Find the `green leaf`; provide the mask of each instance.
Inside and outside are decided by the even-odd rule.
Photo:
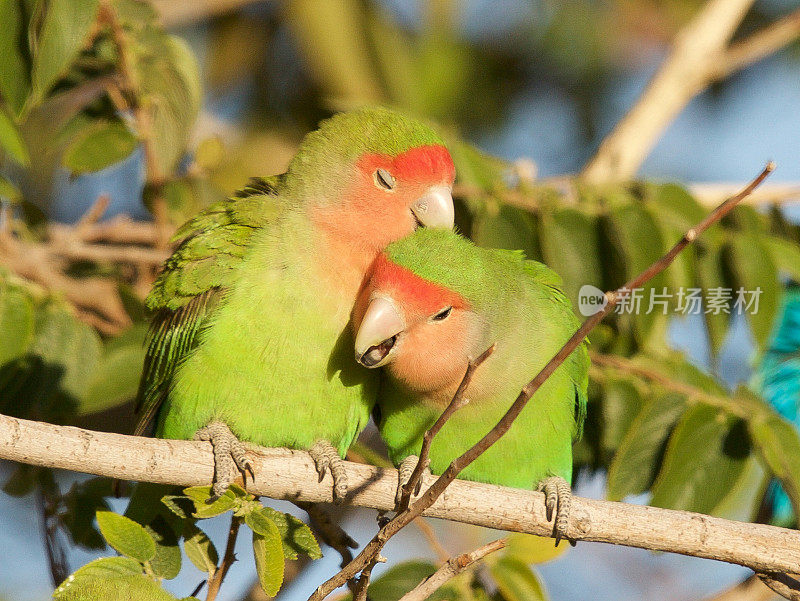
[[[53,597],[58,601],[86,601],[109,600],[153,601],[175,601],[175,597],[166,592],[158,583],[148,576],[143,575],[135,576],[129,575],[106,578],[84,578],[67,581],[59,588],[61,592]]]
[[[800,281],[800,245],[792,241],[774,236],[767,236],[762,239],[767,248],[774,263],[780,271],[782,271],[796,281]]]
[[[283,513],[268,507],[263,507],[256,512],[272,521],[278,528],[283,544],[284,558],[289,559],[297,559],[299,553],[304,553],[314,560],[321,558],[322,554],[318,543],[311,530],[304,522],[288,513]]]
[[[107,557],[94,560],[88,563],[77,570],[55,590],[54,597],[58,599],[65,593],[74,581],[98,579],[105,579],[114,578],[122,576],[140,576],[143,572],[142,567],[140,563],[132,558],[124,557]]]
[[[191,525],[184,531],[184,550],[187,556],[190,560],[200,571],[208,573],[210,579],[216,571],[219,559],[217,551],[213,543],[203,531],[195,526]]]
[[[539,255],[537,241],[537,227],[536,220],[532,214],[524,210],[506,205],[502,205],[493,210],[487,208],[474,216],[471,234],[472,240],[478,245],[489,248],[498,248],[524,251],[527,257],[534,258]]]
[[[800,516],[800,442],[797,431],[794,426],[775,414],[764,413],[756,416],[749,423],[749,430],[755,447],[759,455],[767,466],[780,481],[791,502],[795,516]]]
[[[159,168],[162,173],[172,173],[177,162],[185,152],[193,124],[199,112],[201,96],[200,79],[196,59],[184,41],[174,36],[167,35],[159,31],[152,30],[140,38],[133,64],[135,75],[152,117],[152,139]]]
[[[3,281],[0,274],[0,366],[24,354],[33,340],[34,334],[34,304],[30,294],[23,288]]]
[[[166,520],[160,515],[144,528],[156,543],[156,554],[150,562],[151,570],[156,577],[166,579],[173,579],[179,574],[182,561],[182,557],[178,541],[178,537]]]
[[[37,100],[41,101],[49,92],[55,83],[64,76],[82,48],[86,44],[88,36],[95,22],[99,7],[99,0],[82,0],[78,3],[71,0],[50,0],[47,6],[41,31],[38,37],[38,47],[34,56],[32,81],[34,94]]]
[[[731,312],[735,311],[735,304],[739,290],[743,290],[745,302],[751,299],[750,292],[760,290],[757,304],[748,310],[743,304],[739,311],[746,315],[757,343],[761,349],[767,343],[773,326],[773,321],[778,308],[782,291],[776,266],[767,247],[762,240],[762,233],[747,232],[733,236],[728,248],[731,271],[733,275],[733,297]]]
[[[154,558],[156,551],[155,541],[148,533],[143,526],[128,518],[110,511],[97,511],[97,519],[99,528],[109,545],[123,555],[133,558],[141,562],[147,562]]]
[[[221,497],[210,503],[208,502],[211,498],[211,486],[192,487],[184,489],[184,493],[193,500],[195,507],[195,517],[203,519],[213,517],[230,510],[236,506],[236,490],[232,484]]]
[[[686,401],[684,397],[675,393],[668,392],[649,399],[631,424],[621,441],[608,471],[607,488],[607,495],[610,500],[620,500],[627,496],[642,493],[649,489],[656,476],[667,439],[675,424],[686,407]]]
[[[545,601],[547,597],[540,579],[531,569],[528,565],[512,557],[505,556],[489,566],[491,574],[497,585],[501,598],[507,601],[534,601],[538,600]]]
[[[16,125],[1,108],[0,111],[0,148],[18,163],[25,166],[30,165],[30,159],[26,145]]]
[[[423,580],[435,572],[436,568],[433,564],[427,561],[414,560],[404,562],[392,567],[371,583],[368,589],[368,596],[371,601],[397,601],[416,586]],[[434,594],[430,599],[438,599],[438,595]]]
[[[100,121],[93,124],[79,133],[65,150],[62,160],[64,166],[75,175],[99,171],[116,163],[129,156],[137,147],[139,140],[122,122],[114,121]]]
[[[115,347],[110,344],[105,345],[104,352],[99,364],[88,380],[79,408],[79,413],[85,414],[106,410],[120,405],[134,398],[137,393],[144,357],[144,348],[140,342],[133,341],[128,345]]]
[[[4,200],[12,204],[16,204],[22,199],[22,195],[18,188],[9,180],[0,174],[0,203]]]
[[[283,581],[285,563],[281,538],[277,528],[270,520],[266,535],[259,534],[253,531],[253,548],[257,574],[263,591],[269,596],[273,596],[279,591]]]
[[[599,288],[603,288],[602,271],[598,249],[598,232],[596,218],[571,207],[541,214],[539,234],[543,261],[563,278],[565,292],[574,305],[578,306],[580,288],[587,284]]]
[[[615,377],[610,377],[603,386],[602,417],[603,428],[601,439],[602,447],[605,455],[610,457],[615,453],[634,420],[645,404],[640,392],[634,384],[632,380]]]
[[[512,533],[507,536],[507,544],[505,550],[505,556],[511,557],[527,565],[544,563],[552,560],[564,553],[567,549],[566,545],[556,546],[554,539],[547,537],[542,537],[528,534]]]
[[[8,104],[15,115],[19,115],[22,110],[30,85],[30,69],[27,56],[27,26],[23,8],[23,3],[19,0],[1,0],[0,5],[0,54],[0,94]]]
[[[654,506],[691,511],[714,515],[718,506],[740,478],[751,452],[750,444],[745,422],[714,407],[697,405],[686,412],[670,438],[661,470],[652,488],[653,494],[650,504]]]
[[[704,306],[708,306],[708,300],[709,290],[728,287],[723,274],[723,270],[721,248],[716,246],[708,246],[699,250],[697,257],[697,267],[698,277],[702,290]],[[708,333],[712,354],[718,354],[727,333],[729,325],[729,315],[722,312],[717,313],[713,311],[703,314]],[[705,311],[702,307],[700,310]]]

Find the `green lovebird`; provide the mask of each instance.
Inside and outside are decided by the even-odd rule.
[[[563,293],[559,276],[543,264],[525,259],[522,252],[481,248],[451,231],[422,230],[391,244],[377,257],[354,309],[355,349],[357,360],[367,367],[384,367],[375,418],[394,465],[401,465],[401,482],[406,481],[417,460],[424,435],[452,399],[470,361],[496,342],[496,350],[476,371],[465,395],[469,402],[456,412],[435,438],[430,450],[430,469],[440,475],[452,460],[476,443],[499,421],[524,386],[559,350],[580,325]],[[573,439],[580,436],[586,409],[589,359],[584,342],[539,389],[507,433],[459,475],[465,479],[519,488],[534,488],[538,483],[547,495],[550,515],[557,508],[556,535],[563,537],[569,505]]]
[[[284,175],[255,180],[232,198],[209,207],[179,229],[174,239],[178,244],[145,302],[155,314],[147,345],[146,359],[138,397],[140,417],[135,434],[149,433],[154,424],[157,437],[181,439],[197,438],[213,442],[216,463],[215,494],[221,494],[239,470],[250,469],[241,441],[267,446],[311,450],[319,469],[334,468],[369,418],[376,392],[377,375],[359,366],[352,357],[351,310],[370,264],[382,249],[421,226],[453,228],[453,162],[441,139],[429,127],[388,109],[372,108],[336,115],[306,136]],[[337,482],[337,495],[344,494]]]

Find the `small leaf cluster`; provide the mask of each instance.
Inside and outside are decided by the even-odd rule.
[[[133,494],[125,516],[103,509],[97,511],[97,521],[100,532],[108,544],[123,556],[97,560],[76,571],[56,591],[56,599],[88,599],[101,587],[117,586],[136,595],[158,589],[161,595],[153,599],[172,598],[160,588],[159,580],[176,578],[180,571],[182,560],[180,544],[193,565],[206,574],[209,581],[221,575],[222,564],[216,546],[198,524],[200,520],[213,518],[229,512],[237,523],[245,523],[252,532],[252,545],[259,581],[266,594],[274,596],[282,585],[286,560],[296,560],[301,553],[315,560],[322,556],[318,543],[308,526],[296,517],[264,506],[254,496],[234,484],[219,498],[212,499],[210,486],[186,488],[173,494],[164,494],[165,486],[139,483]],[[111,583],[98,583],[96,579],[110,580],[113,574],[104,574],[99,568],[116,570],[112,577],[125,579]]]

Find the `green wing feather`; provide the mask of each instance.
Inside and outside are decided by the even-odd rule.
[[[232,198],[210,206],[179,228],[172,240],[178,247],[166,263],[145,302],[148,308],[155,313],[148,336],[145,361],[137,399],[136,409],[139,418],[134,434],[141,435],[148,431],[167,393],[177,365],[196,347],[201,332],[209,317],[224,299],[225,291],[233,284],[254,232],[276,220],[281,211],[278,191],[280,182],[279,177],[254,179]]]

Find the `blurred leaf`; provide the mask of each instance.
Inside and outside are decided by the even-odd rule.
[[[26,145],[16,125],[0,107],[0,148],[18,163],[25,166],[30,165],[30,159]]]
[[[266,534],[260,534],[253,530],[253,549],[257,573],[263,591],[269,596],[274,596],[280,589],[283,582],[285,562],[280,534],[274,523],[268,520],[264,522]]]
[[[749,422],[749,431],[752,437],[755,448],[764,462],[780,481],[791,502],[795,516],[800,516],[800,442],[797,431],[794,426],[775,414],[765,413],[757,416]]]
[[[219,559],[217,551],[213,543],[203,531],[195,526],[189,526],[184,532],[184,550],[187,556],[194,565],[201,571],[209,574],[210,579],[216,571]]]
[[[287,21],[304,55],[304,60],[312,72],[328,102],[338,110],[384,101],[384,93],[375,75],[375,70],[365,32],[365,10],[360,0],[333,0],[321,3],[316,0],[293,0],[287,3],[286,12]]]
[[[122,122],[114,121],[101,121],[94,123],[79,133],[66,149],[62,159],[63,165],[75,175],[79,175],[99,171],[116,163],[127,157],[134,151],[138,144],[138,139]]]
[[[654,506],[691,511],[714,515],[717,507],[740,477],[751,451],[745,422],[714,407],[698,405],[688,410],[670,437],[661,470],[652,489],[653,495],[650,504]]]
[[[200,79],[196,59],[184,41],[174,36],[166,35],[159,31],[150,31],[140,39],[135,48],[136,52],[133,66],[146,106],[150,109],[152,120],[151,140],[154,147],[159,170],[163,174],[172,173],[185,151],[193,125],[199,112],[201,97]]]
[[[50,0],[45,11],[44,21],[38,40],[38,47],[34,55],[33,72],[32,76],[34,96],[40,102],[60,78],[64,76],[84,45],[97,17],[99,6],[99,0],[82,0],[78,3],[71,0]]]
[[[538,600],[545,601],[547,597],[540,579],[531,569],[528,565],[512,557],[503,557],[490,565],[490,572],[497,585],[501,598],[506,601],[534,601]]]
[[[12,204],[16,204],[22,199],[22,195],[18,188],[9,180],[0,174],[0,202],[5,200]]]
[[[610,458],[617,450],[643,406],[645,402],[640,392],[631,379],[623,379],[613,376],[608,378],[603,387],[602,412],[602,447],[605,455]]]
[[[17,464],[13,472],[2,488],[3,492],[14,497],[20,497],[28,495],[34,489],[36,482],[36,468],[26,464]]]
[[[194,160],[200,168],[206,171],[211,171],[220,165],[224,157],[225,148],[221,140],[218,136],[212,136],[201,141],[196,150]]]
[[[97,511],[97,519],[99,528],[109,545],[123,555],[133,558],[141,562],[150,561],[155,556],[156,550],[154,540],[141,525],[128,518],[110,511]]]
[[[526,211],[506,205],[500,205],[495,214],[487,210],[474,215],[471,237],[476,244],[489,248],[517,249],[525,252],[526,257],[533,258],[538,257],[536,220],[532,214]]]
[[[91,478],[82,482],[73,484],[69,491],[62,498],[65,509],[60,516],[60,520],[74,543],[89,549],[104,549],[106,544],[99,531],[95,528],[94,520],[97,509],[108,510],[109,506],[104,498],[112,494],[110,479],[104,478]]]
[[[554,539],[547,537],[543,537],[527,534],[514,533],[507,536],[507,543],[504,555],[519,561],[525,565],[545,563],[558,557],[564,553],[569,547],[569,545],[563,545],[556,546]]]
[[[698,276],[704,299],[704,305],[707,305],[708,291],[714,289],[724,289],[726,285],[722,270],[722,259],[720,247],[708,247],[698,252],[697,263]],[[722,312],[717,313],[713,312],[704,312],[703,316],[707,329],[712,355],[716,355],[721,347],[729,326],[729,315]]]
[[[13,359],[22,356],[33,340],[34,334],[34,308],[33,299],[21,288],[3,280],[0,274],[0,366]]]
[[[758,298],[757,310],[739,309],[747,318],[759,348],[763,348],[767,341],[771,332],[782,292],[777,270],[768,249],[762,240],[762,233],[746,232],[732,237],[729,247],[730,268],[733,275],[733,297],[731,311],[735,311],[735,303],[740,289],[744,292],[744,301],[750,300],[750,292],[760,290]]]
[[[631,424],[621,441],[608,471],[607,488],[607,497],[611,500],[621,500],[627,496],[642,493],[649,489],[656,476],[664,450],[664,446],[672,429],[686,407],[686,402],[683,396],[670,392],[652,396],[645,404]]]
[[[144,358],[144,348],[140,340],[134,339],[126,346],[106,344],[99,364],[86,383],[86,388],[79,409],[80,413],[89,413],[101,411],[117,406],[134,398],[137,392]]]
[[[563,278],[565,293],[577,308],[579,301],[579,292],[582,286],[589,285],[602,289],[602,270],[598,248],[597,225],[593,216],[572,208],[564,208],[541,214],[540,236],[543,261]]]
[[[402,563],[392,567],[387,570],[368,587],[368,596],[371,601],[398,601],[403,595],[411,590],[423,580],[435,572],[436,568],[433,564],[427,561],[414,560]],[[438,591],[429,599],[438,599]]]
[[[797,243],[774,236],[763,237],[763,241],[769,251],[771,259],[779,269],[796,281],[800,281],[800,247]]]
[[[27,43],[26,39],[27,29],[22,0],[1,0],[0,5],[0,54],[0,95],[8,104],[13,114],[19,115],[26,99],[30,85],[30,71],[27,54]]]
[[[263,507],[256,512],[270,519],[277,527],[283,543],[283,552],[286,559],[297,559],[299,553],[304,553],[314,560],[321,558],[322,554],[318,543],[311,530],[304,522],[288,513],[283,513],[268,507]]]

